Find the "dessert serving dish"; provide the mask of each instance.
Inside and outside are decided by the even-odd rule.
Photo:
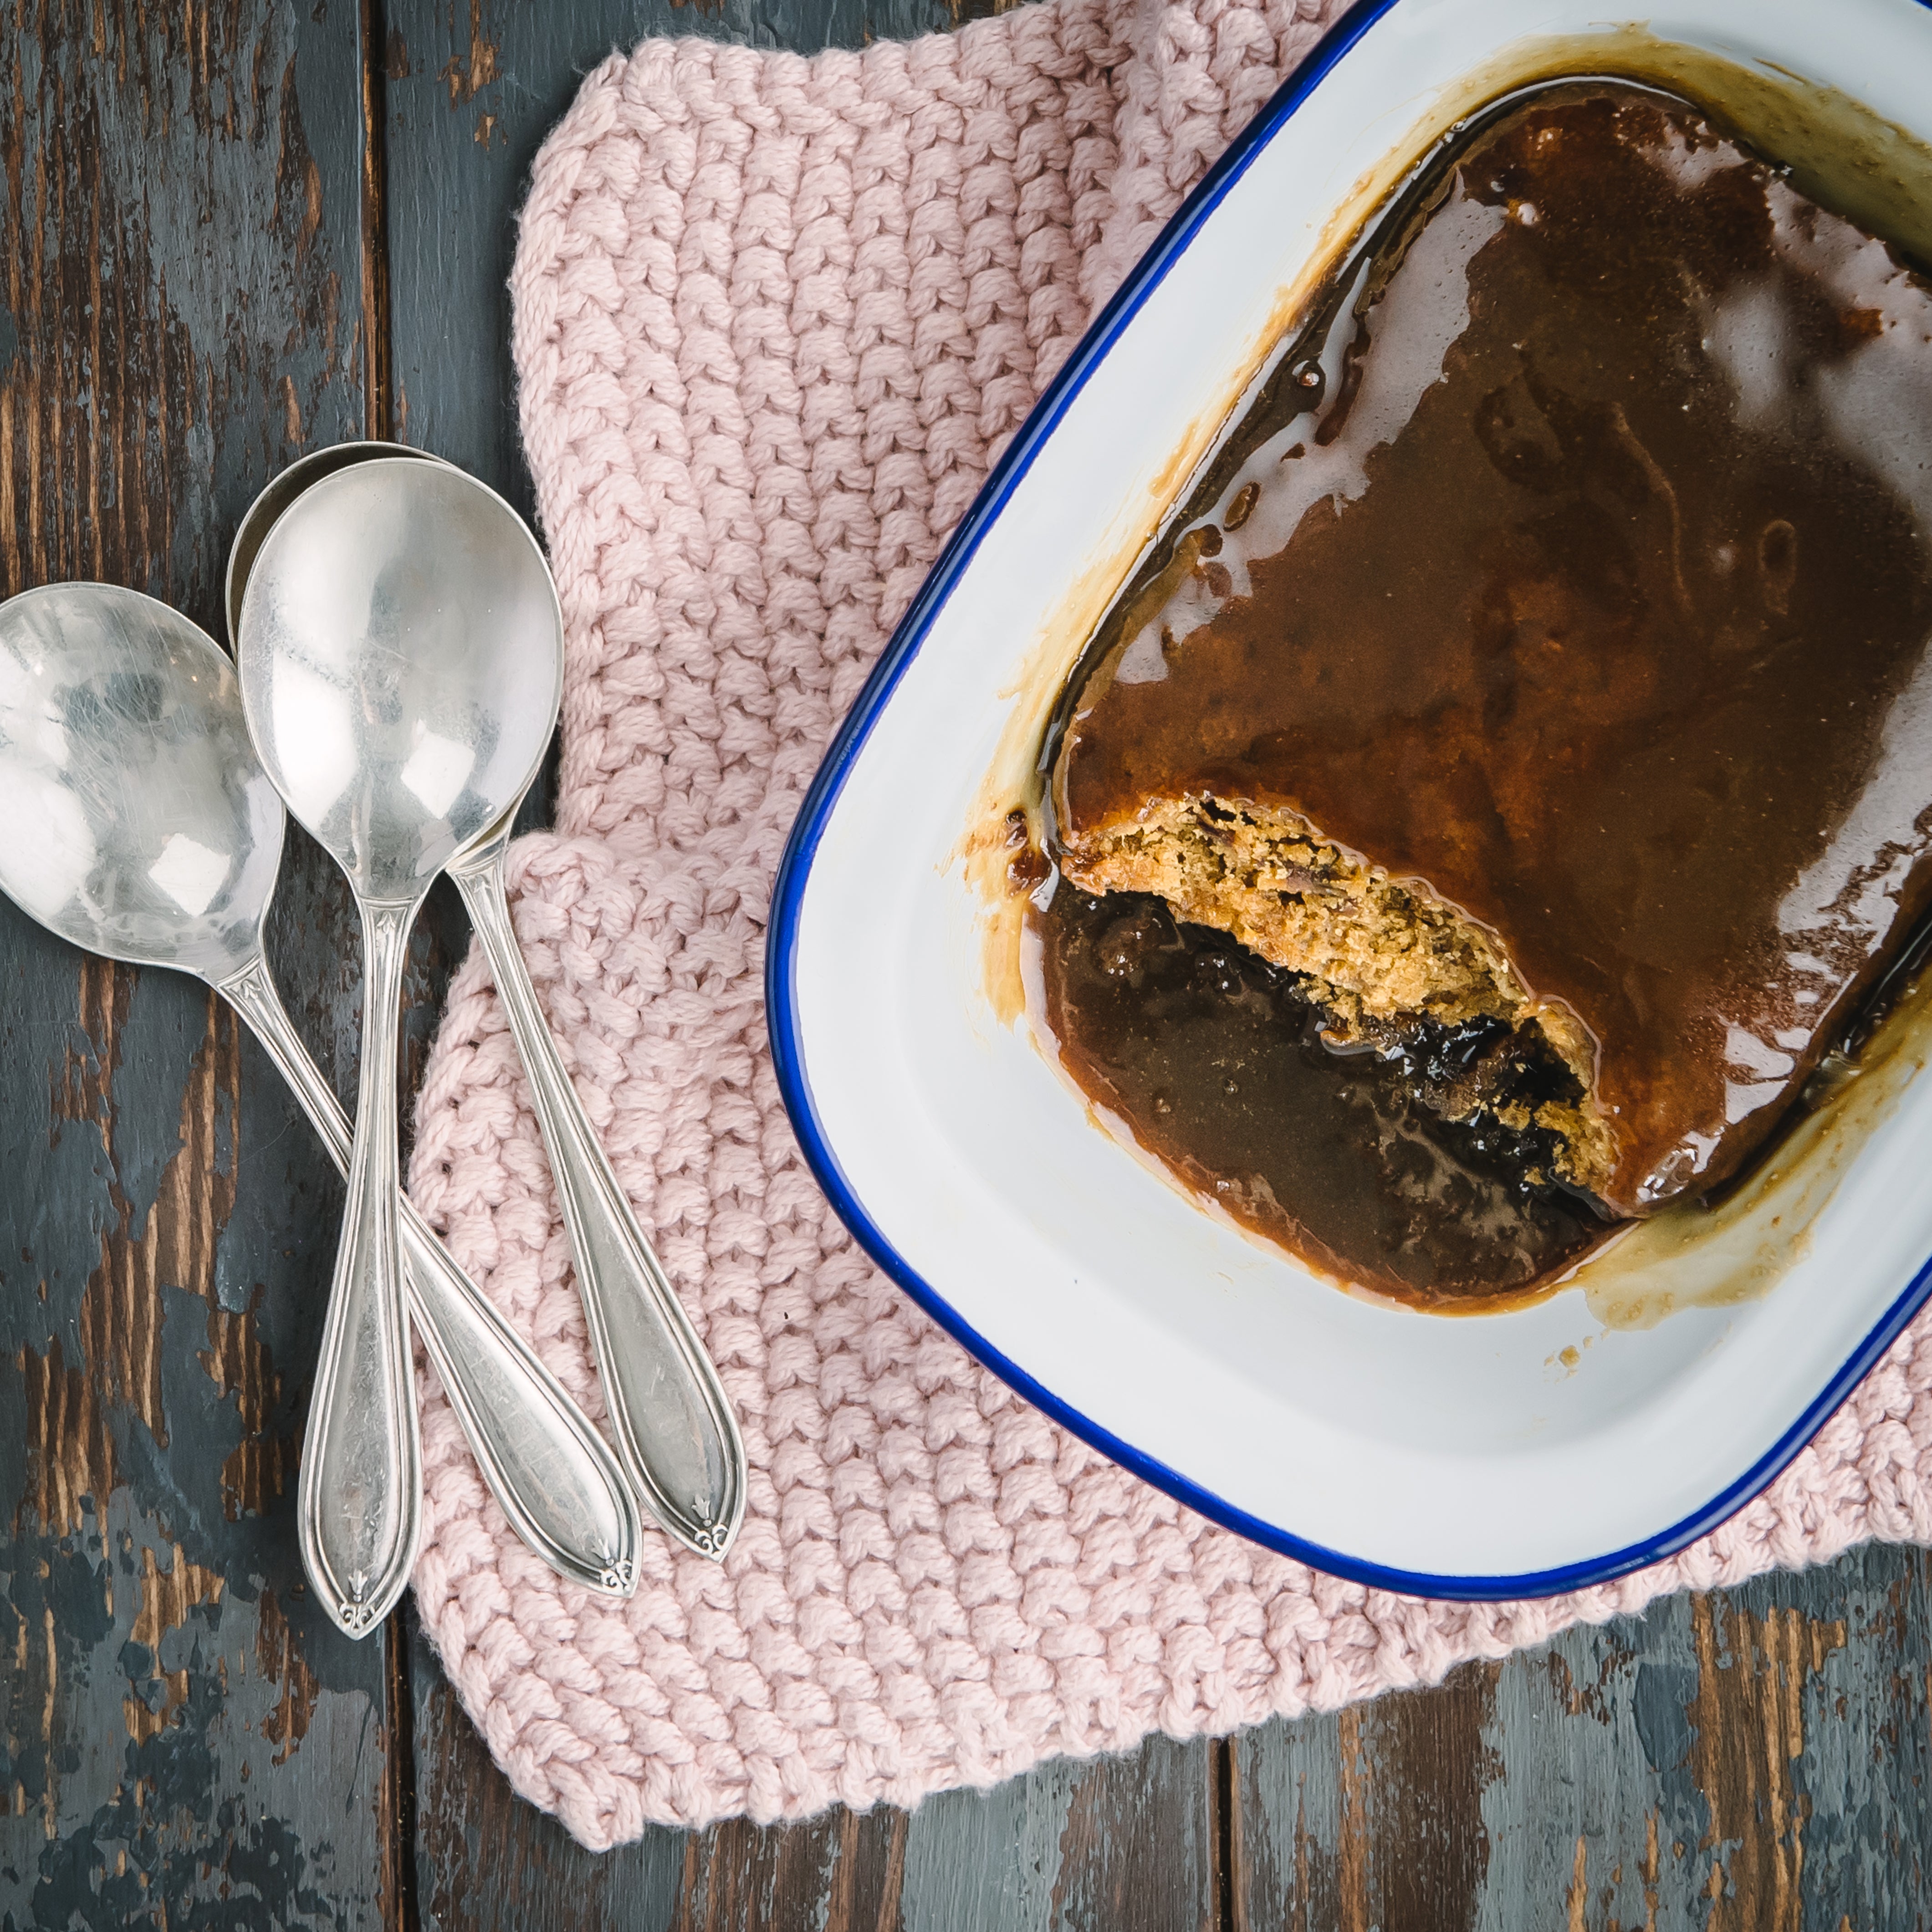
[[[1276,411],[1280,445],[1256,478],[1284,477],[1352,408],[1372,330],[1334,330],[1335,359],[1286,360],[1312,306],[1402,191],[1447,212],[1472,247],[1514,226],[1520,275],[1558,263],[1549,339],[1573,334],[1563,306],[1630,280],[1621,239],[1606,216],[1601,271],[1554,202],[1508,187],[1553,142],[1582,141],[1577,166],[1624,166],[1640,150],[1724,223],[1732,184],[1775,204],[1802,249],[1841,266],[1856,255],[1912,304],[1920,286],[1899,265],[1932,262],[1932,15],[1916,0],[1860,0],[1830,10],[1697,0],[1666,19],[1606,23],[1570,0],[1369,0],[1346,16],[1193,194],[1048,388],[940,560],[848,719],[801,812],[780,872],[767,970],[774,1052],[792,1120],[820,1181],[859,1240],[908,1292],[983,1361],[1095,1445],[1207,1515],[1328,1570],[1424,1594],[1491,1598],[1599,1582],[1664,1556],[1713,1527],[1792,1456],[1932,1292],[1932,986],[1895,964],[1922,900],[1932,823],[1932,679],[1916,588],[1892,613],[1894,669],[1858,698],[1848,675],[1827,676],[1815,734],[1778,697],[1804,632],[1843,617],[1850,589],[1805,604],[1820,556],[1839,562],[1879,514],[1794,457],[1821,491],[1796,524],[1772,514],[1770,546],[1732,547],[1696,518],[1718,499],[1698,481],[1681,515],[1676,484],[1652,456],[1664,387],[1702,412],[1713,384],[1732,384],[1742,401],[1718,413],[1772,440],[1734,470],[1748,494],[1776,466],[1778,397],[1831,417],[1832,445],[1864,475],[1897,478],[1882,513],[1901,586],[1922,577],[1932,545],[1932,490],[1897,425],[1932,426],[1932,338],[1860,297],[1816,329],[1802,305],[1780,320],[1768,270],[1738,269],[1700,345],[1697,298],[1682,326],[1686,348],[1593,407],[1610,430],[1588,455],[1575,403],[1549,389],[1533,350],[1524,374],[1486,396],[1472,355],[1504,368],[1525,346],[1496,310],[1486,352],[1459,344],[1458,380],[1477,400],[1476,487],[1507,496],[1526,473],[1573,448],[1596,468],[1594,509],[1610,550],[1648,518],[1664,614],[1651,656],[1669,664],[1669,625],[1703,625],[1737,665],[1722,728],[1732,734],[1693,784],[1680,760],[1701,755],[1699,736],[1649,740],[1658,769],[1678,759],[1682,800],[1655,796],[1654,819],[1631,836],[1696,846],[1726,885],[1725,844],[1755,850],[1757,804],[1740,806],[1732,778],[1744,784],[1819,784],[1792,760],[1850,759],[1840,790],[1784,830],[1794,852],[1847,827],[1867,842],[1833,916],[1870,933],[1869,963],[1833,983],[1832,1024],[1792,1030],[1824,970],[1768,856],[1759,928],[1788,950],[1760,956],[1799,990],[1764,997],[1784,1017],[1751,1022],[1756,982],[1730,977],[1696,1080],[1670,1060],[1674,1028],[1690,1055],[1691,1021],[1652,1025],[1651,1087],[1666,1096],[1702,1084],[1698,1130],[1658,1170],[1670,1186],[1628,1176],[1595,1190],[1639,1216],[1573,1264],[1592,1238],[1580,1223],[1553,1267],[1508,1298],[1370,1293],[1325,1240],[1286,1247],[1257,1237],[1269,1216],[1223,1212],[1148,1124],[1171,1110],[1159,1090],[1138,1126],[1108,1104],[1108,1081],[1076,1083],[1044,1023],[1040,931],[1029,920],[1058,888],[1051,784],[1070,682],[1093,641],[1136,731],[1168,731],[1167,688],[1192,690],[1178,729],[1234,746],[1281,689],[1262,686],[1239,717],[1214,668],[1218,611],[1274,571],[1270,595],[1298,625],[1297,591],[1312,579],[1307,552],[1265,556],[1232,533],[1269,526],[1270,490],[1303,485],[1247,483],[1219,441],[1241,409]],[[1270,868],[1226,917],[1277,964],[1299,971],[1318,902],[1356,864],[1345,845],[1311,868],[1293,796],[1230,793],[1254,759],[1229,763],[1134,814],[1139,740],[1116,741],[1115,869],[1090,871],[1080,957],[1096,962],[1094,986],[1142,968],[1106,962],[1174,950],[1162,911],[1222,924],[1214,896],[1161,880],[1199,879],[1226,843],[1275,814]],[[1613,586],[1579,616],[1534,573],[1510,578],[1520,658],[1528,638],[1538,658],[1535,741],[1512,770],[1595,756],[1567,736],[1561,679],[1634,662],[1619,614],[1644,594]],[[1580,958],[1599,1006],[1656,1016],[1676,971],[1643,937],[1645,908],[1600,920],[1576,874],[1564,933],[1601,930]],[[1362,788],[1462,781],[1430,775],[1414,714],[1369,733],[1328,767],[1324,818],[1355,812],[1348,759],[1359,757]],[[1444,190],[1442,167],[1416,171],[1542,82],[1591,82],[1509,124],[1530,144]],[[1582,1094],[1623,1043],[1566,1003],[1561,979],[1537,1010],[1573,1069],[1561,1091]],[[1704,1195],[1676,1191],[1742,1108],[1807,1096]],[[1382,610],[1376,546],[1421,543],[1429,523],[1427,476],[1414,511],[1384,517],[1350,580]],[[1609,1145],[1626,1136],[1606,1099],[1592,1125],[1566,1101],[1573,1145],[1527,1171],[1544,1192],[1582,1170],[1574,1138],[1586,1127]],[[1404,920],[1419,906],[1448,934],[1454,908],[1430,910],[1430,880],[1375,872],[1365,886]],[[1882,336],[1892,399],[1877,412],[1846,411],[1858,357]],[[1443,1037],[1489,1052],[1514,1021],[1438,1006]],[[1351,1052],[1394,1038],[1346,975],[1328,987],[1354,1003]],[[1840,1012],[1886,986],[1886,1018],[1837,1049]],[[1504,743],[1505,711],[1482,712],[1456,772]],[[1180,859],[1148,861],[1141,826],[1183,824]],[[1451,407],[1450,362],[1399,378]],[[1475,914],[1450,940],[1483,950],[1509,938]],[[1187,971],[1234,986],[1209,933]],[[1137,936],[1108,922],[1115,890],[1139,893]],[[1427,243],[1379,286],[1426,286]],[[1603,386],[1622,350],[1613,327],[1582,380]],[[1328,419],[1281,389],[1296,378],[1336,399]],[[1629,782],[1625,739],[1604,739],[1610,790]],[[1844,669],[1864,646],[1855,618],[1844,646],[1808,647]],[[1418,622],[1390,615],[1391,664]],[[1617,718],[1659,715],[1634,686]],[[1864,706],[1865,723],[1829,722],[1833,703]],[[1700,431],[1664,430],[1719,466]],[[1340,516],[1369,485],[1358,481],[1331,499]],[[1705,111],[1744,151],[1699,131]],[[1612,852],[1621,827],[1586,828]],[[1428,566],[1446,586],[1458,556]]]

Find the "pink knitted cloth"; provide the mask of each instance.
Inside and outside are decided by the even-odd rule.
[[[1932,1538],[1932,1327],[1912,1330],[1776,1486],[1674,1562],[1562,1600],[1479,1607],[1411,1601],[1333,1580],[1216,1529],[1075,1441],[978,1367],[868,1264],[813,1184],[781,1110],[760,1008],[767,893],[785,832],[824,746],[954,521],[1089,317],[1195,181],[1322,30],[1315,0],[1048,0],[944,37],[806,58],[690,40],[651,42],[595,70],[536,164],[512,282],[523,424],[569,632],[560,829],[517,848],[518,926],[587,1107],[737,1404],[752,1467],[747,1522],[722,1569],[648,1536],[635,1599],[618,1606],[563,1584],[516,1541],[484,1489],[433,1376],[424,1380],[428,1526],[416,1580],[421,1615],[466,1707],[516,1788],[592,1847],[740,1813],[765,1822],[1006,1778],[1051,1754],[1125,1750],[1156,1729],[1184,1738],[1346,1703],[1692,1587],[1831,1557],[1861,1538]],[[458,976],[422,1099],[412,1188],[453,1249],[594,1417],[602,1411],[535,1119],[485,970],[474,957]]]

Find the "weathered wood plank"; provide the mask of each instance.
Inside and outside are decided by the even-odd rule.
[[[1458,1671],[1438,1690],[1399,1696],[1335,1717],[1268,1726],[1239,1740],[1242,1878],[1237,1925],[1514,1932],[1515,1928],[1776,1932],[1918,1927],[1932,1916],[1932,1786],[1928,1784],[1928,1672],[1932,1664],[1926,1557],[1918,1550],[1872,1546],[1821,1570],[1764,1578],[1734,1592],[1674,1599],[1600,1630],[1574,1630],[1539,1651]]]
[[[417,1695],[417,1901],[424,1932],[788,1932],[806,1926],[827,1932],[1207,1932],[1216,1924],[1212,1746],[1159,1741],[1127,1758],[1054,1763],[988,1792],[946,1793],[908,1814],[885,1808],[861,1816],[838,1809],[794,1827],[764,1830],[739,1820],[695,1834],[656,1829],[637,1844],[596,1856],[511,1795],[419,1636],[412,1668]]]
[[[83,958],[0,906],[0,1925],[344,1925],[382,1922],[396,1911],[385,1642],[351,1646],[308,1605],[292,1531],[293,1473],[340,1194],[268,1063],[206,990],[176,975],[122,970]],[[8,592],[48,580],[96,576],[148,590],[218,632],[225,548],[240,511],[283,462],[364,427],[358,48],[353,8],[50,0],[0,23],[0,581]],[[352,1070],[354,922],[329,868],[299,840],[285,877],[274,946],[300,1018],[343,1079]]]
[[[906,1876],[901,1898],[903,1932],[1030,1932],[1094,1928],[1114,1932],[1203,1932],[1217,1924],[1214,1746],[1204,1742],[1182,1745],[1163,1738],[1125,1757],[1052,1763],[988,1793],[955,1792],[932,1800],[912,1814],[907,1834]]]

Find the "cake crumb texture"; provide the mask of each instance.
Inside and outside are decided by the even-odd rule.
[[[1597,1192],[1606,1186],[1616,1163],[1616,1132],[1593,1096],[1596,1042],[1567,1008],[1534,998],[1490,932],[1414,880],[1402,881],[1330,840],[1293,810],[1202,793],[1149,797],[1136,813],[1073,832],[1062,842],[1061,868],[1070,882],[1089,892],[1147,892],[1162,897],[1179,920],[1220,928],[1274,965],[1306,977],[1341,1036],[1372,1045],[1420,1019],[1453,1026],[1485,1016],[1540,1034],[1574,1076],[1581,1099],[1498,1112],[1507,1126],[1542,1126],[1560,1136],[1558,1166],[1568,1180]],[[1463,1111],[1478,1112],[1483,1097],[1472,1089]]]

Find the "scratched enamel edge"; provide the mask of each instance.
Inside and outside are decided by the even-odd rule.
[[[47,938],[9,906],[0,908],[8,977],[0,1300],[0,1925],[200,1924],[247,1900],[254,1923],[370,1923],[393,1909],[386,1660],[334,1640],[308,1601],[292,1534],[292,1478],[339,1196],[294,1108],[225,1007],[182,976],[113,968]],[[227,536],[241,510],[282,462],[362,428],[358,47],[352,11],[327,20],[257,0],[217,13],[43,9],[0,35],[8,194],[0,203],[0,562],[8,593],[50,580],[96,578],[146,589],[217,628]],[[285,868],[275,944],[323,1052],[352,1039],[346,904],[311,853]]]

